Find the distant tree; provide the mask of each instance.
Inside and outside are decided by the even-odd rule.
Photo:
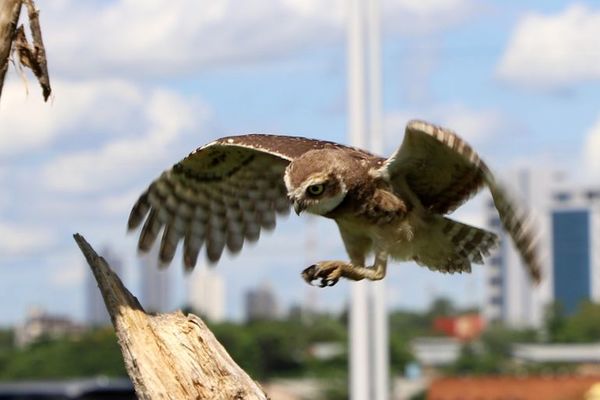
[[[53,379],[100,375],[109,376],[126,376],[122,358],[114,333],[111,329],[98,329],[90,332],[75,340],[71,338],[49,339],[22,349],[14,349],[6,355],[4,362],[0,362],[0,380],[37,379]]]
[[[587,301],[581,303],[577,309],[576,313],[567,318],[567,322],[563,329],[563,339],[567,342],[595,342],[600,341],[600,304],[598,304]]]
[[[558,301],[552,304],[546,309],[545,318],[545,328],[548,337],[547,340],[551,342],[564,342],[568,343],[585,342],[595,342],[600,341],[600,304],[587,301],[581,303],[574,314],[567,316],[562,306]]]
[[[548,342],[553,342],[564,341],[565,329],[567,323],[567,319],[565,315],[564,308],[560,302],[556,301],[546,306],[544,317],[544,324]]]
[[[511,351],[513,343],[520,342],[527,342],[535,340],[537,333],[533,330],[519,330],[509,329],[500,324],[494,324],[485,331],[478,342],[465,344],[461,350],[459,358],[453,365],[448,368],[448,372],[454,374],[472,374],[476,375],[481,374],[490,374],[509,373],[516,372],[517,368],[512,359]]]
[[[453,303],[450,299],[443,297],[439,297],[434,300],[430,306],[427,314],[431,318],[452,316],[456,314],[457,310]]]
[[[261,355],[260,350],[257,346],[254,337],[245,326],[228,322],[219,324],[210,324],[210,329],[221,344],[226,348],[228,352],[238,365],[254,378],[263,374],[265,369]]]
[[[411,351],[410,347],[410,343],[407,339],[402,337],[398,335],[390,335],[390,362],[392,370],[396,373],[403,374],[407,364],[415,360],[414,356]]]

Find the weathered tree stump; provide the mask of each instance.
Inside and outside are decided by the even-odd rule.
[[[128,373],[134,385],[137,395],[141,399],[269,399],[261,387],[254,381],[237,365],[199,317],[191,314],[186,316],[179,311],[173,313],[153,315],[147,314],[139,302],[126,288],[104,259],[97,254],[81,235],[75,233],[74,237],[92,270],[96,279],[113,323]]]

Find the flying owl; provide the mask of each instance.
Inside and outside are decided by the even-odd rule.
[[[482,264],[484,258],[498,243],[497,234],[455,221],[446,216],[487,185],[503,225],[513,240],[532,279],[538,282],[541,276],[533,229],[525,221],[525,217],[474,150],[452,131],[421,121],[408,122],[402,146],[389,158],[385,159],[363,150],[327,141],[288,136],[253,134],[221,138],[198,149],[166,171],[148,187],[133,207],[128,222],[129,230],[135,229],[143,222],[138,248],[148,252],[162,230],[159,257],[162,263],[171,263],[179,242],[183,239],[183,263],[186,269],[193,269],[203,245],[209,262],[217,263],[226,247],[232,253],[240,252],[245,241],[257,241],[261,230],[275,228],[276,214],[287,214],[291,206],[298,215],[303,211],[335,220],[350,261],[321,261],[305,269],[301,274],[309,284],[316,280],[322,286],[332,286],[342,277],[353,280],[378,280],[385,277],[388,260],[413,261],[430,269],[447,273],[471,272],[471,263]],[[374,260],[372,266],[366,266],[366,259],[372,252]]]

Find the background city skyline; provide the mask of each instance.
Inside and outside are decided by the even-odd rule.
[[[155,176],[195,148],[219,136],[248,132],[273,132],[346,142],[344,2],[333,0],[326,5],[314,0],[250,1],[244,3],[180,1],[168,4],[116,0],[108,2],[65,0],[39,3],[55,96],[48,105],[41,102],[31,79],[28,96],[19,75],[11,69],[0,107],[0,181],[4,195],[0,196],[0,327],[20,322],[31,305],[42,305],[51,311],[84,320],[85,306],[84,286],[89,272],[70,235],[80,231],[95,247],[110,246],[123,260],[126,279],[135,291],[143,271],[135,250],[135,236],[124,234],[128,211],[138,195]],[[600,173],[600,126],[599,103],[600,55],[596,38],[600,36],[600,8],[593,2],[549,1],[498,2],[494,1],[440,0],[421,2],[383,0],[384,125],[387,155],[401,143],[405,121],[419,117],[450,127],[470,142],[500,175],[518,164],[564,169],[572,179],[588,180]],[[345,256],[333,223],[315,219],[307,233],[307,219],[293,216],[279,221],[276,233],[265,233],[258,244],[246,247],[239,257],[226,256],[217,268],[227,285],[227,316],[241,320],[244,292],[268,280],[286,306],[316,295],[321,308],[340,311],[348,299],[348,282],[326,289],[311,289],[300,279],[300,271],[314,261]],[[448,296],[461,305],[484,305],[486,272],[479,266],[472,275],[452,276],[433,273],[410,264],[393,263],[388,278],[389,306],[424,309],[435,296]],[[455,215],[457,219],[483,226],[485,220],[484,197],[480,197]],[[172,265],[174,306],[184,305],[185,288],[179,254]],[[313,254],[307,254],[307,241],[312,241]]]

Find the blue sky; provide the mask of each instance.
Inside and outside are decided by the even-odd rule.
[[[50,311],[84,318],[84,281],[90,275],[70,235],[80,231],[97,249],[110,245],[126,262],[125,281],[137,293],[140,272],[133,235],[126,235],[125,226],[130,207],[152,178],[195,148],[219,136],[250,132],[265,132],[298,135],[346,142],[345,2],[341,0],[158,1],[114,0],[109,2],[73,0],[38,1],[54,90],[51,101],[44,105],[34,80],[28,76],[26,86],[15,69],[10,69],[0,105],[0,231],[0,326],[20,321],[28,307],[40,304]],[[561,1],[383,0],[384,123],[387,154],[401,143],[404,125],[409,118],[423,118],[451,127],[468,140],[499,173],[521,163],[541,168],[563,168],[576,178],[595,179],[600,173],[600,3]],[[314,261],[345,257],[333,223],[314,220],[318,243],[312,254],[306,254],[307,219],[293,217],[280,221],[276,233],[265,233],[258,244],[246,247],[239,257],[225,257],[218,266],[226,281],[228,315],[240,318],[244,290],[268,280],[285,305],[315,296],[323,309],[339,310],[347,300],[349,283],[326,289],[310,289],[299,277],[300,271]],[[388,277],[389,305],[423,309],[435,295],[449,295],[461,304],[477,304],[484,296],[482,267],[469,276],[445,276],[407,264],[393,264]],[[480,198],[456,213],[456,218],[481,225]],[[177,277],[173,305],[182,303],[185,292],[179,262],[172,263]]]

